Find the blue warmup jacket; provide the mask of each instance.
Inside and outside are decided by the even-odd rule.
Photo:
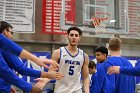
[[[0,34],[0,48],[13,54],[19,56],[21,52],[23,49],[24,48],[22,48],[18,45],[6,37],[4,35]]]
[[[9,67],[8,65],[3,58],[2,54],[1,53],[0,51],[0,77],[10,84],[12,84],[18,87],[19,88],[20,88],[26,91],[27,92],[28,92],[32,89],[32,85],[28,83],[22,79],[17,76]],[[3,80],[2,82],[0,82],[2,85]],[[9,92],[5,92],[3,93],[7,93]],[[22,82],[22,86],[21,84]],[[8,85],[7,87],[9,87]],[[2,92],[1,90],[0,92]]]
[[[19,73],[20,74],[29,76],[34,77],[40,77],[41,75],[41,71],[34,70],[26,67],[24,65],[18,57],[10,53],[4,51],[0,49],[0,50],[5,61],[11,69],[13,69]],[[9,91],[5,93],[7,93],[11,92],[10,91],[11,84],[10,84],[7,82],[2,79],[4,78],[0,78],[0,84],[1,88],[0,86],[0,91]],[[21,82],[16,84],[21,86],[21,89],[26,90],[28,90],[23,87],[25,86],[29,86],[29,84],[27,84],[23,85],[25,84]]]
[[[133,67],[129,67],[125,66],[126,67],[120,67],[120,74],[132,75],[136,76],[140,76],[140,66]]]
[[[114,83],[110,83],[112,82],[106,77],[108,76],[106,70],[105,69],[104,62],[102,63],[97,63],[96,68],[97,66],[97,74],[98,88],[98,92],[96,93],[114,93],[114,89],[115,87]]]
[[[114,87],[115,85],[114,93],[134,93],[135,91],[135,78],[136,77],[127,75],[121,74],[114,74],[110,75],[107,75],[107,79]],[[132,64],[126,59],[121,57],[117,57],[113,56],[115,57],[109,57],[107,61],[105,63],[104,61],[104,66],[107,73],[107,70],[109,66],[123,66],[123,67],[125,66],[132,67]]]
[[[95,73],[91,76],[90,87],[90,93],[98,93],[98,85],[97,76],[97,72]]]

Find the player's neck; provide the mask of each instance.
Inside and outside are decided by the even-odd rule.
[[[110,51],[110,55],[113,56],[121,56],[121,52],[119,51]]]
[[[75,46],[67,45],[66,48],[70,51],[77,51],[77,46]]]

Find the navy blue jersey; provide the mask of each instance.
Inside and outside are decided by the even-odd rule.
[[[135,91],[135,78],[136,77],[122,74],[113,74],[111,75],[107,75],[107,80],[109,80],[109,82],[113,85],[115,85],[115,89],[114,87],[115,92],[113,93],[134,93]],[[120,57],[109,57],[107,61],[105,62],[104,63],[105,69],[107,73],[107,70],[110,65],[111,66],[125,66],[132,67],[132,65],[129,61],[124,58]]]
[[[97,77],[97,73],[96,73],[91,76],[90,87],[90,93],[98,93],[98,84]]]
[[[41,71],[34,70],[26,67],[24,65],[18,57],[10,53],[6,52],[2,50],[0,50],[5,61],[7,63],[10,68],[16,70],[19,74],[35,77],[40,77],[41,75]],[[0,78],[0,84],[1,88],[0,86],[0,91],[2,90],[5,91],[3,90],[7,91],[10,90],[10,86],[12,85],[7,82],[2,79],[4,78]],[[19,84],[23,85],[22,82]]]

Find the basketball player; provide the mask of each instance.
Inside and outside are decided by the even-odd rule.
[[[89,60],[88,55],[81,50],[82,49],[77,48],[79,42],[81,38],[82,32],[79,28],[75,27],[70,27],[67,31],[67,37],[69,41],[69,44],[67,46],[63,47],[61,47],[53,52],[52,57],[53,60],[57,61],[60,65],[60,67],[58,71],[64,74],[64,78],[61,79],[57,81],[56,80],[54,93],[82,93],[82,86],[80,80],[81,82],[81,73],[82,75],[83,82],[84,88],[84,93],[89,93],[89,73],[88,68]],[[39,81],[38,83],[41,87],[45,85],[49,80],[46,79],[44,83],[43,83]],[[54,67],[50,68],[53,69],[54,69]]]
[[[103,89],[104,89],[105,93],[134,93],[135,91],[135,80],[134,76],[130,76],[121,74],[117,75],[114,74],[110,75],[106,74],[105,77],[105,81]],[[107,69],[111,66],[127,66],[132,67],[131,63],[126,59],[122,57],[121,56],[121,40],[119,38],[115,37],[115,38],[110,39],[109,44],[109,49],[111,56],[112,57],[107,57],[109,58],[105,61],[107,62],[104,62],[104,68],[107,74]],[[110,90],[111,91],[106,91],[106,90]]]

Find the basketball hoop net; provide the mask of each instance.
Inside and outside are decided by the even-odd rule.
[[[107,24],[110,17],[110,14],[106,13],[96,13],[93,17],[92,15],[91,22],[92,20],[94,27],[95,25],[95,32],[98,33],[104,33],[105,31],[106,24]]]

